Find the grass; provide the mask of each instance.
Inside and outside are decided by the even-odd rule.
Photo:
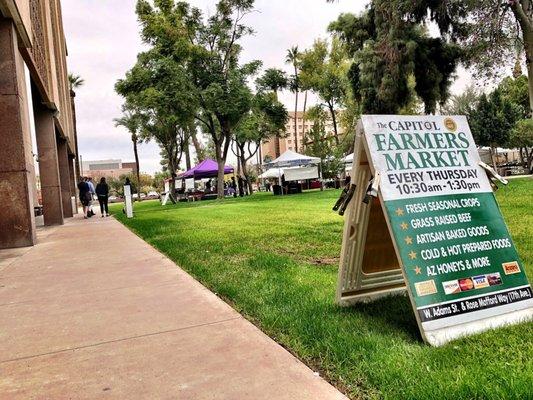
[[[340,309],[335,303],[334,298],[342,233],[343,219],[330,210],[338,195],[339,191],[323,191],[283,197],[260,193],[248,198],[213,202],[185,203],[162,207],[156,202],[145,202],[136,206],[135,218],[127,221],[120,212],[115,214],[117,218],[224,299],[273,338],[352,398],[418,399],[533,399],[533,323],[516,325],[458,340],[439,348],[433,348],[422,343],[408,298],[403,296],[391,297],[369,304]],[[519,252],[526,266],[529,280],[533,281],[533,253],[532,228],[533,180],[512,180],[509,186],[497,192],[497,196]]]

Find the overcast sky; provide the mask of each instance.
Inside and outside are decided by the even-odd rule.
[[[79,150],[83,160],[93,160],[119,158],[125,161],[133,161],[133,156],[130,135],[122,128],[114,127],[113,118],[119,117],[122,100],[114,91],[113,86],[135,62],[137,53],[143,49],[139,36],[139,29],[134,10],[136,0],[63,0],[63,17],[68,50],[68,67],[70,72],[81,75],[86,84],[77,91],[76,104],[78,130]],[[364,10],[365,0],[339,0],[332,4],[322,0],[256,0],[256,12],[248,16],[247,23],[254,28],[256,34],[243,41],[243,62],[255,59],[262,60],[265,68],[272,67],[284,68],[290,73],[290,68],[284,62],[287,49],[296,44],[302,50],[310,46],[316,38],[327,38],[327,25],[343,12],[357,13]],[[140,145],[140,157],[141,171],[151,173],[160,170],[158,148],[154,143]],[[189,0],[191,4],[196,5],[207,13],[214,11],[216,0]],[[289,92],[279,96],[289,110],[293,110],[293,98]],[[453,87],[464,87],[464,77]]]

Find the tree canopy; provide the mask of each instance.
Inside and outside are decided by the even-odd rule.
[[[354,60],[349,72],[349,77],[355,99],[361,103],[362,111],[368,113],[397,113],[411,101],[411,93],[409,86],[409,77],[414,76],[416,93],[424,103],[426,113],[434,113],[438,103],[443,104],[449,96],[449,88],[454,77],[454,73],[462,55],[461,49],[441,38],[430,38],[424,27],[414,18],[405,18],[405,5],[402,1],[374,0],[366,10],[358,16],[351,14],[342,14],[328,29],[343,41]],[[415,6],[420,2],[410,1],[411,6]]]
[[[169,136],[179,134],[183,137],[182,146],[167,147],[167,160],[175,159],[172,151],[182,152],[184,143],[188,143],[187,131],[191,134],[191,120],[196,120],[211,137],[219,170],[219,182],[223,181],[223,170],[234,129],[251,108],[253,95],[247,84],[248,79],[256,73],[262,63],[255,61],[244,64],[239,63],[241,48],[239,42],[243,37],[252,33],[252,29],[243,23],[243,19],[253,8],[254,0],[219,0],[213,15],[205,17],[200,10],[183,1],[167,0],[150,1],[138,0],[136,10],[141,26],[141,38],[151,48],[139,55],[137,63],[116,86],[118,92],[126,97],[127,101],[139,107],[145,115],[146,134],[156,137],[165,136],[165,143],[170,143]],[[218,197],[223,198],[223,186],[218,184]]]

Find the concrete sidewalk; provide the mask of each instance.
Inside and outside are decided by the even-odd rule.
[[[112,218],[84,220],[78,217],[59,227],[39,230],[39,244],[34,248],[0,250],[0,399],[255,399],[346,399],[339,392],[187,274]]]

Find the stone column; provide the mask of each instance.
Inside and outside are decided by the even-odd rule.
[[[31,177],[34,166],[33,161],[29,119],[28,103],[23,61],[18,49],[18,42],[16,30],[12,20],[6,19],[0,16],[0,248],[21,247],[35,244],[36,239],[33,197],[34,197],[35,183]]]
[[[38,102],[34,102],[34,113],[36,136],[38,151],[39,170],[43,207],[44,225],[54,225],[63,224],[63,210],[57,146],[53,112]]]
[[[72,217],[73,215],[72,211],[71,198],[70,169],[69,166],[69,162],[68,145],[66,139],[59,139],[57,143],[58,158],[59,172],[60,177],[61,193],[63,213],[64,218]]]
[[[75,196],[76,200],[76,207],[78,204],[77,181],[76,178],[76,156],[69,154],[69,185],[70,183],[71,196]],[[73,210],[73,214],[78,214],[77,209]]]

